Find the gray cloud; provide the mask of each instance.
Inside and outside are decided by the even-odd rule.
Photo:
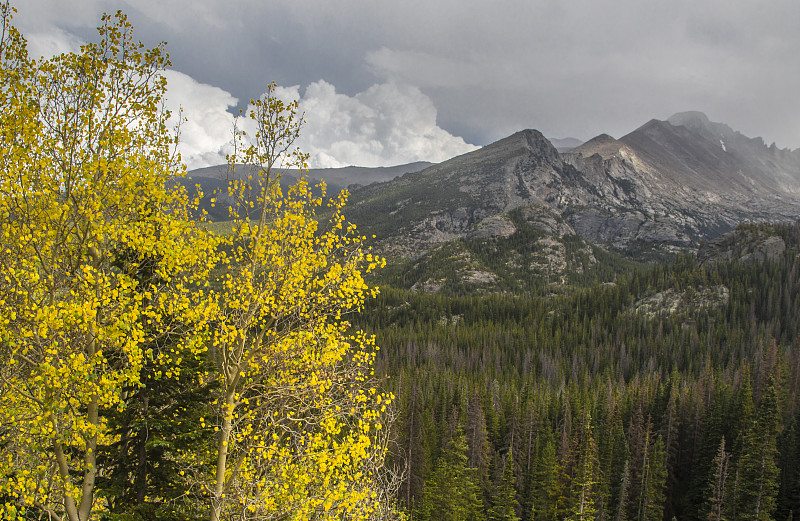
[[[794,0],[775,0],[766,4],[744,0],[674,0],[669,2],[645,0],[548,0],[530,1],[410,0],[398,2],[368,0],[222,1],[214,0],[24,0],[18,20],[39,32],[58,27],[67,35],[89,38],[100,11],[121,8],[129,12],[139,35],[149,43],[167,39],[175,68],[202,83],[217,86],[242,101],[261,93],[267,81],[312,88],[321,77],[338,93],[356,100],[376,84],[413,87],[432,102],[439,128],[470,143],[484,144],[523,128],[536,128],[553,137],[576,136],[585,140],[603,131],[619,137],[654,117],[665,118],[676,111],[699,110],[745,133],[782,146],[800,147],[800,99],[800,70],[793,66],[800,51],[800,4]]]
[[[336,167],[352,165],[367,166],[397,165],[422,160],[437,162],[474,150],[476,146],[465,143],[462,138],[454,136],[437,126],[437,111],[431,100],[416,87],[392,83],[376,84],[352,97],[337,92],[332,84],[320,80],[308,86],[300,100],[300,109],[305,112],[306,125],[299,144],[301,149],[311,154],[310,163],[313,167]]]
[[[180,135],[179,150],[183,162],[190,169],[226,163],[226,154],[231,153],[232,132],[234,119],[229,109],[237,104],[238,100],[229,93],[217,87],[200,83],[187,75],[176,71],[166,71],[168,90],[166,101],[167,108],[172,112],[171,125],[175,126],[180,122]]]

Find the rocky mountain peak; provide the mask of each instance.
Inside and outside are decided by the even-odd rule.
[[[533,156],[554,162],[559,156],[557,149],[542,133],[537,130],[531,129],[527,129],[516,133],[507,139],[521,142]],[[491,147],[502,143],[506,140],[502,140],[489,146]]]
[[[687,111],[674,114],[666,120],[674,126],[692,126],[709,125],[711,122],[705,113],[698,111]]]
[[[700,112],[683,112],[662,121],[654,119],[619,139],[603,133],[563,154],[539,131],[528,128],[479,149],[434,165],[408,165],[366,175],[357,168],[359,179],[380,181],[355,188],[347,210],[348,218],[367,233],[378,237],[376,247],[386,256],[431,265],[456,261],[464,264],[469,280],[480,279],[486,267],[475,259],[495,248],[506,253],[491,259],[493,273],[518,273],[548,265],[568,266],[575,254],[582,259],[580,266],[592,266],[591,248],[602,248],[640,259],[655,258],[669,252],[690,250],[745,221],[795,221],[800,213],[800,152],[767,147],[760,138],[748,138]],[[345,180],[344,171],[322,171],[326,179]]]
[[[579,153],[585,157],[589,157],[595,154],[600,155],[603,159],[607,159],[618,154],[624,145],[619,141],[609,135],[604,133],[595,137],[583,144],[569,151],[574,154]]]
[[[736,133],[728,126],[724,124],[711,121],[704,112],[696,111],[688,111],[674,114],[665,121],[675,127],[681,126],[699,134],[715,139],[724,139],[732,137]]]

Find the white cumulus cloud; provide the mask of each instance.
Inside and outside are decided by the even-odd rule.
[[[300,110],[304,112],[306,121],[298,146],[305,152],[311,154],[309,165],[318,168],[338,167],[351,165],[364,166],[389,166],[423,160],[436,163],[478,148],[437,126],[437,111],[432,101],[416,87],[395,83],[377,84],[351,97],[337,92],[332,84],[320,80],[309,85],[300,99]],[[282,98],[298,98],[299,87],[281,88],[277,93]]]
[[[46,32],[38,32],[26,35],[28,53],[33,59],[48,58],[64,53],[75,52],[79,52],[81,47],[85,42],[81,39],[73,34],[58,28],[53,28]]]
[[[418,161],[439,162],[478,148],[437,126],[437,111],[431,100],[416,87],[395,83],[376,84],[352,97],[338,93],[332,84],[320,80],[308,86],[302,95],[299,86],[278,86],[274,94],[285,101],[299,100],[301,112],[305,114],[305,121],[297,147],[310,155],[309,166],[313,168],[327,168],[347,166],[391,166]],[[176,71],[166,71],[168,83],[167,105],[176,115],[179,107],[185,120],[181,126],[181,142],[179,147],[184,163],[191,169],[225,163],[225,154],[231,151],[233,116],[229,110],[238,100],[225,90],[198,82],[186,75]],[[238,126],[253,136],[255,129],[248,118],[243,118]]]
[[[189,76],[178,71],[168,70],[163,73],[167,80],[166,106],[173,112],[172,123],[176,125],[179,112],[185,120],[181,123],[179,149],[183,161],[190,169],[226,163],[225,155],[230,152],[233,126],[233,116],[228,109],[236,105],[238,100],[225,90],[198,82]]]

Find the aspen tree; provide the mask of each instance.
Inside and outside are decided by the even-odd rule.
[[[326,200],[324,183],[317,187],[316,195],[304,180],[284,192],[279,182],[279,168],[305,168],[306,156],[293,147],[303,122],[296,103],[279,100],[274,82],[262,98],[252,101],[248,116],[257,130],[250,136],[237,129],[235,152],[230,157],[230,186],[220,198],[230,203],[231,229],[226,238],[224,263],[227,267],[213,294],[214,317],[208,325],[210,352],[218,368],[219,388],[213,416],[203,419],[217,429],[212,476],[198,476],[203,496],[209,499],[209,519],[306,519],[329,518],[364,519],[385,516],[387,489],[380,483],[387,439],[384,421],[392,397],[377,391],[371,366],[376,350],[372,337],[352,331],[345,314],[361,309],[364,299],[377,293],[364,282],[364,274],[384,263],[364,246],[364,239],[342,215],[347,193]]]
[[[113,441],[102,411],[126,407],[125,388],[137,385],[145,358],[152,355],[143,346],[192,322],[199,309],[192,305],[192,288],[207,275],[206,263],[215,245],[191,220],[185,191],[168,189],[168,180],[181,172],[174,151],[175,137],[166,125],[169,115],[160,105],[167,84],[160,72],[170,63],[162,45],[150,50],[133,40],[132,27],[121,13],[101,17],[100,42],[85,44],[79,53],[68,53],[37,62],[27,57],[24,38],[10,24],[11,7],[4,5],[0,74],[0,137],[3,153],[0,157],[0,426],[0,447],[0,498],[0,517],[88,520],[106,508],[95,492],[99,472],[97,448]],[[156,283],[142,288],[136,275],[146,259],[157,259]]]

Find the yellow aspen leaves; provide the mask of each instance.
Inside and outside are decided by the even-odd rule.
[[[185,192],[167,189],[168,181],[182,170],[174,159],[174,136],[167,131],[167,114],[160,109],[166,83],[160,73],[169,63],[163,47],[148,50],[132,40],[132,29],[123,14],[102,16],[99,43],[85,44],[79,54],[69,53],[36,62],[27,57],[24,38],[11,25],[11,7],[2,8],[3,38],[0,47],[0,137],[0,245],[0,375],[0,476],[0,496],[8,500],[0,506],[0,519],[22,516],[76,520],[95,519],[107,504],[94,493],[98,474],[97,447],[113,440],[102,411],[125,408],[124,388],[137,385],[145,356],[143,344],[193,313],[193,296],[189,289],[207,276],[210,266],[197,260],[214,258],[215,241],[193,222]],[[158,284],[140,288],[139,271],[148,260],[158,260]]]
[[[47,518],[80,521],[107,517],[110,501],[95,488],[104,475],[97,449],[119,441],[106,416],[129,406],[130,391],[143,385],[142,371],[148,363],[155,378],[175,379],[184,373],[187,355],[204,358],[215,368],[191,376],[216,393],[200,418],[164,418],[167,422],[192,421],[208,439],[201,450],[174,455],[195,513],[213,520],[297,520],[328,518],[363,520],[382,517],[390,489],[382,477],[392,398],[376,389],[372,366],[377,348],[372,337],[352,330],[346,315],[361,310],[365,299],[378,293],[364,281],[364,275],[383,264],[343,215],[346,192],[329,199],[324,183],[312,188],[304,180],[285,190],[279,182],[280,168],[306,169],[307,156],[294,146],[304,121],[296,103],[279,100],[274,82],[247,115],[255,132],[236,131],[226,194],[214,202],[230,201],[231,233],[211,236],[194,218],[196,200],[170,180],[183,173],[162,105],[166,84],[161,71],[170,64],[163,46],[148,50],[134,41],[131,25],[121,13],[101,17],[100,42],[85,44],[80,51],[38,61],[28,59],[24,38],[11,25],[11,7],[0,7],[3,29],[0,44],[0,314],[0,474],[0,519]]]
[[[362,276],[383,261],[368,250],[352,225],[346,224],[342,211],[347,199],[346,192],[327,200],[324,184],[312,188],[303,180],[284,191],[279,182],[278,168],[305,168],[306,156],[292,146],[303,124],[295,102],[285,103],[274,95],[276,84],[268,85],[266,96],[253,102],[254,110],[249,114],[258,129],[251,141],[239,131],[234,152],[229,158],[232,234],[225,237],[229,272],[213,287],[217,313],[209,322],[209,338],[219,366],[219,396],[216,402],[219,431],[215,469],[211,481],[198,485],[212,492],[210,519],[289,519],[330,518],[367,519],[380,516],[382,505],[375,498],[387,493],[379,478],[388,440],[376,425],[389,420],[384,412],[391,398],[364,384],[371,381],[375,347],[371,336],[350,333],[350,324],[341,317],[359,310],[371,291]]]

